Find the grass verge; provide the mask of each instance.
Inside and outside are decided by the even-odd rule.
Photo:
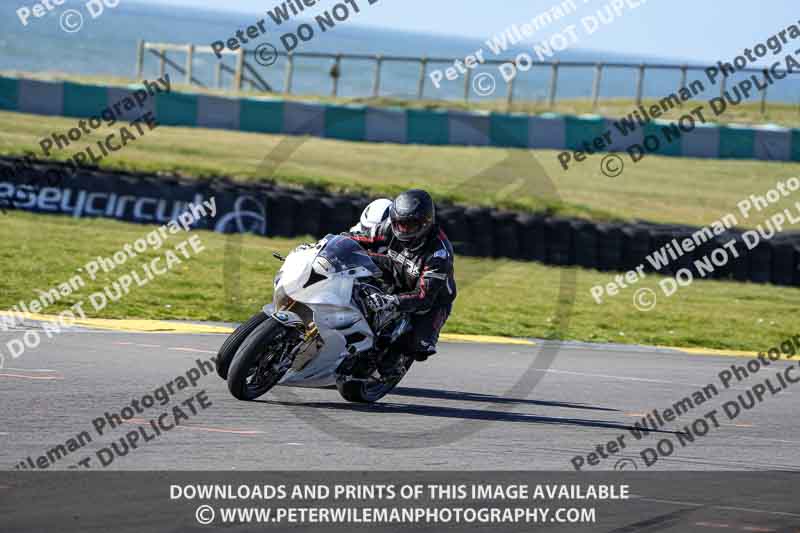
[[[576,269],[575,300],[568,328],[559,336],[554,324],[563,269],[531,263],[458,257],[456,265],[459,296],[445,331],[454,333],[566,339],[595,342],[612,342],[761,351],[796,333],[799,289],[712,281],[697,281],[668,299],[662,297],[655,309],[646,313],[632,307],[633,288],[598,306],[589,294],[590,286],[610,282],[612,274]],[[242,321],[271,299],[272,279],[280,264],[271,255],[272,251],[286,252],[303,239],[288,240],[198,232],[206,250],[141,288],[134,286],[131,293],[97,313],[88,313],[92,317]],[[48,289],[79,273],[77,269],[98,256],[108,256],[155,228],[103,219],[77,219],[12,212],[0,218],[0,259],[6,267],[0,282],[0,310],[37,297],[37,290]],[[111,272],[102,274],[93,283],[83,274],[87,286],[42,312],[53,313],[85,299],[84,309],[91,310],[87,296],[141,265],[146,259],[155,257],[187,238],[186,233],[172,236],[163,250],[148,252]],[[659,293],[656,276],[649,276],[636,287],[651,287]],[[230,286],[238,285],[240,291],[226,289],[226,276]]]

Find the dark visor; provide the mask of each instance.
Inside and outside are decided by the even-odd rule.
[[[402,234],[409,234],[414,233],[419,230],[421,226],[421,222],[417,220],[406,220],[402,221],[396,221],[392,223],[396,231]]]

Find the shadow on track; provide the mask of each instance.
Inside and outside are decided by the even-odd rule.
[[[400,396],[458,401],[479,402],[503,404],[511,404],[530,405],[592,410],[616,412],[620,409],[609,408],[576,403],[510,398],[486,394],[458,391],[405,387],[398,387],[391,392],[388,396]]]
[[[387,403],[363,404],[332,402],[291,402],[268,400],[254,400],[258,403],[288,407],[331,410],[370,414],[402,414],[452,419],[497,422],[567,425],[624,430],[638,430],[646,434],[650,432],[654,433],[677,434],[681,432],[649,429],[646,433],[643,428],[638,428],[622,423],[586,419],[551,417],[509,412],[409,404]]]

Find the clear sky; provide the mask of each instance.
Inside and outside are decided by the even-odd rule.
[[[800,19],[798,0],[625,0],[632,3],[642,2],[640,8],[628,9],[610,25],[582,40],[577,47],[590,50],[640,54],[700,61],[714,61],[735,56],[745,47],[755,44]],[[363,11],[353,22],[358,25],[473,37],[483,40],[514,23],[521,24],[543,11],[559,3],[555,0],[379,0],[376,4]],[[228,10],[264,15],[265,11],[282,2],[278,0],[230,0],[223,3],[218,0],[138,0],[145,2]],[[564,19],[567,24],[604,7],[612,0],[574,0],[578,5],[579,12],[569,20]],[[323,7],[333,6],[338,0],[322,0]],[[355,0],[365,5],[368,0]]]

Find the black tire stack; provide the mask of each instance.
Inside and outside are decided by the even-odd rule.
[[[459,254],[480,257],[525,260],[560,266],[574,265],[599,271],[622,272],[635,269],[641,264],[646,272],[656,271],[649,259],[669,244],[676,253],[675,244],[697,235],[700,228],[654,224],[642,221],[627,223],[594,222],[569,218],[456,205],[440,205],[438,219]],[[225,178],[210,180],[190,180],[176,176],[155,176],[150,174],[90,168],[81,170],[81,185],[71,176],[64,181],[71,187],[80,186],[90,191],[125,190],[134,195],[138,186],[146,195],[152,188],[178,188],[185,197],[217,195],[220,202],[231,206],[244,194],[266,213],[266,235],[275,237],[320,236],[347,231],[359,218],[369,199],[279,186],[270,183],[240,184]],[[730,256],[727,265],[715,267],[708,277],[800,287],[800,232],[783,231],[769,240],[762,238],[757,246],[749,250],[740,230],[729,230],[702,243],[697,248],[674,259],[666,252],[667,264],[658,270],[659,275],[672,275],[682,267],[697,273],[696,262],[734,239],[739,257]],[[45,175],[64,166],[54,162],[38,162],[28,173]],[[19,161],[14,158],[0,158],[0,165],[6,166]],[[214,229],[213,221],[209,220],[205,228]]]

